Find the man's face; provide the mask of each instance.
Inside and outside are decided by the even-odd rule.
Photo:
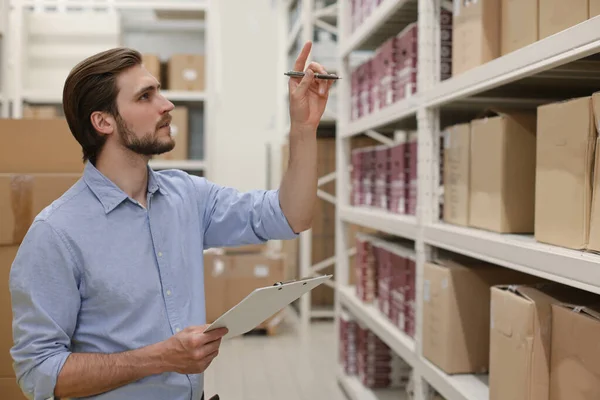
[[[135,66],[121,73],[117,78],[117,84],[119,91],[117,98],[118,115],[116,117],[117,127],[121,144],[136,153],[148,156],[168,152],[174,148],[175,143],[171,135],[171,117],[169,113],[174,107],[172,103],[159,93],[159,83],[143,66]]]

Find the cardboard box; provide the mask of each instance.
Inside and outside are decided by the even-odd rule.
[[[444,221],[450,223],[464,226],[468,225],[470,193],[470,159],[471,127],[468,123],[454,126],[446,129],[444,135],[444,166],[443,171],[444,193]]]
[[[8,289],[8,283],[10,270],[19,246],[0,246],[0,282],[6,289],[0,291],[0,378],[10,378],[14,376],[14,372],[12,364],[13,362],[10,351],[13,345],[12,324],[12,312],[10,292]],[[3,393],[0,389],[0,393]]]
[[[154,156],[155,159],[168,160],[187,160],[189,157],[189,127],[188,123],[189,119],[188,109],[182,106],[178,106],[170,112],[172,117],[171,128],[171,135],[175,142],[175,148],[169,152]]]
[[[405,134],[404,137],[399,138],[397,144],[390,148],[390,162],[389,185],[389,194],[388,209],[393,213],[404,214],[406,209],[406,192],[407,188],[406,181],[406,177],[408,166],[408,160],[406,156],[408,146],[406,136]]]
[[[535,203],[535,239],[541,242],[577,249],[585,249],[588,244],[592,194],[592,181],[596,133],[593,108],[598,109],[598,94],[588,97],[538,107]]]
[[[534,286],[501,286],[492,288],[491,297],[490,367],[490,400],[518,399],[523,400],[548,400],[550,384],[550,364],[552,333],[552,305],[565,301],[591,301],[597,297],[593,294],[579,291],[559,284],[550,283]]]
[[[589,0],[589,15],[588,13],[589,18],[593,18],[596,16],[600,15],[600,0]]]
[[[9,377],[5,378],[0,378],[0,392],[2,395],[2,400],[25,400],[26,398],[21,390],[17,384],[16,377]]]
[[[588,19],[589,11],[589,0],[539,0],[539,39],[542,39],[564,30],[580,23]]]
[[[153,76],[159,81],[161,81],[161,62],[158,55],[154,54],[144,53],[142,56],[142,64],[149,73]]]
[[[490,61],[500,56],[500,27],[501,0],[482,0],[475,2],[466,2],[454,0],[453,29],[452,68],[454,76]]]
[[[261,287],[273,285],[274,283],[285,279],[285,259],[283,255],[277,254],[252,254],[226,255],[221,252],[211,251],[205,252],[204,259],[205,294],[206,300],[206,322],[210,323],[234,306],[255,289]]]
[[[490,312],[490,290],[492,286],[503,284],[528,284],[538,282],[542,279],[522,274],[509,269],[498,267],[474,260],[462,260],[458,258],[454,260],[440,260],[436,264],[430,263],[425,264],[423,298],[423,356],[449,374],[472,373],[484,373],[488,371],[489,364]]]
[[[441,64],[440,69],[440,79],[443,80],[449,79],[452,75],[452,21],[453,17],[452,2],[443,1],[441,6],[440,17],[441,52],[440,57]]]
[[[536,113],[512,113],[472,121],[471,128],[470,179],[469,225],[475,227],[502,233],[533,233],[534,228],[536,132]]]
[[[71,133],[65,119],[0,119],[0,165],[0,173],[82,173],[84,168],[81,147]]]
[[[501,11],[501,54],[504,55],[519,49],[537,41],[539,32],[538,24],[539,18],[538,0],[502,0]]]
[[[58,110],[56,106],[37,106],[25,105],[23,108],[23,119],[44,119],[55,118],[59,117]]]
[[[397,35],[396,40],[396,45],[398,53],[398,59],[395,70],[395,92],[394,101],[396,101],[411,97],[417,90],[417,72],[418,50],[418,27],[416,23],[411,23],[404,30]]]
[[[252,244],[233,247],[227,247],[223,249],[226,254],[261,254],[266,252],[267,248],[267,243],[261,243],[257,244]]]
[[[78,174],[0,174],[0,245],[20,244],[34,219],[42,210],[67,191],[82,176]]]
[[[169,59],[167,67],[168,73],[168,90],[195,91],[205,91],[205,60],[203,55],[195,54],[175,54]]]
[[[577,307],[573,305],[552,305],[552,331],[550,395],[550,400],[591,400],[600,398],[600,348],[597,343],[600,336],[600,307]]]

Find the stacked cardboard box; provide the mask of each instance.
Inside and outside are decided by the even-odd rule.
[[[449,374],[472,373],[485,373],[489,370],[490,336],[490,291],[493,286],[507,284],[526,284],[539,283],[542,279],[478,261],[456,256],[455,258],[445,258],[432,263],[425,263],[423,293],[423,356]]]
[[[389,153],[390,157],[389,168],[390,168],[389,177],[389,193],[388,210],[394,213],[404,214],[406,210],[406,193],[408,186],[407,179],[408,163],[406,138],[402,136],[398,138],[398,143],[392,146]]]
[[[600,13],[600,2],[596,0],[481,0],[463,2],[455,1],[453,20],[453,49],[452,74],[456,75],[488,62],[494,59],[520,49],[545,38],[560,32],[596,16]]]
[[[576,386],[585,383],[600,383],[598,379],[588,380],[592,376],[597,376],[598,369],[594,372],[584,363],[575,368],[576,363],[555,368],[555,377],[562,375],[566,380],[552,390],[550,397],[551,360],[561,360],[557,363],[562,365],[565,348],[572,342],[581,343],[581,349],[585,348],[585,338],[591,336],[592,332],[571,322],[563,321],[561,317],[568,316],[579,318],[561,305],[566,303],[580,305],[597,304],[600,298],[593,294],[584,292],[555,283],[546,283],[538,285],[514,285],[493,287],[491,293],[490,369],[490,400],[517,399],[527,400],[577,398],[576,393],[582,393]],[[571,360],[594,359],[587,349],[585,355],[572,357]],[[569,375],[576,372],[580,376],[575,380]],[[555,339],[557,343],[556,350],[551,346]],[[554,383],[559,383],[563,378],[557,378]],[[594,396],[587,398],[596,398],[600,392],[596,392]],[[586,369],[590,374],[580,372]],[[579,333],[579,338],[571,336]]]
[[[286,270],[285,257],[280,254],[274,254],[263,252],[261,246],[246,247],[248,252],[242,252],[238,249],[212,249],[204,252],[204,276],[206,303],[206,320],[209,324],[237,304],[245,297],[257,288],[271,285],[276,282],[285,280]]]
[[[340,347],[339,352],[340,361],[344,369],[345,374],[348,375],[353,376],[358,374],[357,350],[358,332],[358,322],[353,318],[354,317],[343,309],[340,316]]]
[[[440,78],[442,80],[446,80],[452,76],[452,28],[453,6],[452,1],[443,1],[441,6],[440,19],[441,50],[440,57],[441,57]]]
[[[395,38],[397,45],[398,57],[398,61],[395,72],[396,79],[395,86],[396,95],[394,97],[395,101],[411,97],[417,90],[417,71],[418,49],[418,25],[415,23],[409,25]]]
[[[4,287],[8,287],[8,279],[11,266],[19,246],[37,214],[57,199],[81,177],[83,166],[80,147],[71,134],[64,119],[47,119],[0,120],[0,140],[3,144],[0,148],[0,279]],[[9,399],[24,398],[16,384],[9,351],[13,344],[12,329],[12,314],[10,293],[6,290],[0,292],[0,394]]]
[[[371,388],[405,388],[411,376],[411,368],[398,356],[380,339],[371,331],[359,322],[358,327],[357,356],[357,362],[359,379],[364,386]]]
[[[205,91],[205,62],[204,55],[198,54],[173,54],[164,65],[158,54],[148,53],[142,54],[142,64],[155,78],[161,82],[162,88],[174,91]]]

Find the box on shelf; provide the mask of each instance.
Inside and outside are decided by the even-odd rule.
[[[491,295],[490,367],[489,382],[490,400],[518,399],[527,400],[548,400],[550,384],[550,361],[552,337],[552,305],[567,301],[576,301],[580,304],[592,302],[598,296],[554,283],[530,286],[499,286],[492,288]]]
[[[440,15],[441,52],[440,57],[441,62],[440,73],[440,78],[442,81],[448,79],[452,76],[452,31],[453,27],[452,22],[453,17],[452,2],[450,1],[442,1]]]
[[[17,245],[21,243],[36,216],[77,182],[82,174],[10,174],[0,173],[0,245]]]
[[[406,209],[406,191],[407,189],[406,178],[408,167],[407,151],[408,145],[406,135],[398,135],[397,143],[390,148],[390,158],[389,189],[389,211],[393,213],[404,214]]]
[[[597,133],[594,122],[600,111],[598,102],[600,94],[592,96],[538,107],[535,203],[535,239],[541,242],[576,249],[585,249],[589,241],[594,156]],[[599,244],[594,241],[590,248],[598,248]],[[591,234],[595,236],[594,227]]]
[[[380,48],[380,58],[379,65],[380,73],[377,77],[376,83],[379,87],[379,97],[378,102],[383,109],[398,101],[398,92],[396,88],[397,84],[397,79],[396,75],[398,68],[399,56],[398,41],[396,37],[392,37],[382,44]]]
[[[372,60],[368,60],[359,67],[358,83],[359,85],[359,101],[358,118],[363,117],[371,114],[372,110],[371,88],[373,83],[372,66]]]
[[[173,54],[169,60],[167,68],[168,72],[168,76],[167,81],[169,90],[192,91],[205,91],[205,60],[204,55],[196,54]]]
[[[411,97],[417,90],[417,78],[418,26],[416,22],[408,25],[405,29],[396,36],[396,50],[398,53],[398,60],[396,64],[395,77],[395,83],[396,95],[394,100],[399,100]]]
[[[445,130],[443,139],[444,147],[443,167],[444,197],[444,221],[454,224],[464,226],[468,225],[470,192],[470,157],[471,135],[471,127],[469,123],[451,126]]]
[[[159,81],[161,81],[161,62],[159,57],[157,54],[143,53],[142,56],[142,64],[147,71],[154,77]]]
[[[372,77],[371,94],[370,94],[372,106],[372,112],[376,112],[384,107],[381,101],[382,80],[384,72],[383,55],[382,47],[376,50],[371,62],[372,66]]]
[[[340,315],[340,339],[339,358],[346,375],[353,376],[358,374],[357,348],[358,334],[358,322],[354,319],[355,318],[343,309]]]
[[[600,398],[600,348],[597,343],[600,335],[600,307],[581,307],[577,305],[563,304],[553,304],[552,309],[552,330],[550,396],[550,400],[588,400]]]
[[[412,372],[410,366],[390,349],[384,342],[365,326],[359,323],[357,333],[357,361],[358,377],[360,381],[365,387],[372,388],[406,388]]]
[[[189,113],[187,107],[181,106],[176,106],[170,113],[172,117],[171,126],[171,136],[175,142],[175,146],[173,150],[153,157],[154,159],[165,160],[187,160],[189,153]]]
[[[0,173],[38,173],[42,171],[46,173],[82,173],[84,168],[81,147],[71,133],[65,119],[61,118],[53,119],[0,119],[0,142],[4,145],[0,146]]]
[[[536,113],[518,112],[500,114],[494,117],[475,120],[471,123],[470,184],[469,216],[468,221],[470,226],[502,233],[533,233],[534,225],[536,150]]]
[[[359,118],[360,100],[360,68],[354,69],[351,73],[351,113],[350,120],[356,120]]]
[[[571,0],[567,1],[561,0],[539,0],[539,39],[543,39],[587,20],[589,13],[589,0]]]
[[[356,239],[356,246],[357,252],[355,258],[355,265],[354,269],[356,277],[356,293],[358,298],[365,303],[372,303],[377,297],[377,269],[375,255],[373,246],[370,240],[361,234],[357,234]]]
[[[2,393],[2,400],[25,400],[27,399],[24,395],[17,383],[16,377],[10,377],[4,378],[0,377],[0,393]]]
[[[12,314],[11,299],[9,290],[2,290],[0,293],[0,390],[3,384],[10,387],[3,379],[14,379],[15,374],[12,365],[13,361],[9,352],[13,345],[12,322]],[[0,281],[4,287],[8,288],[9,275],[11,267],[18,250],[18,246],[0,246]],[[0,393],[6,393],[1,391]]]
[[[417,132],[411,132],[408,136],[408,140],[406,149],[407,153],[407,163],[405,171],[406,175],[405,181],[406,193],[406,205],[405,214],[416,216],[418,184],[418,164],[417,160],[418,156],[418,136]]]
[[[285,257],[280,254],[236,254],[228,255],[221,251],[210,250],[204,253],[204,272],[206,299],[206,321],[210,323],[234,306],[255,289],[261,287],[271,285],[275,282],[285,280]]]
[[[538,27],[539,15],[538,0],[502,0],[501,9],[501,55],[505,55],[535,42],[538,40]]]
[[[261,254],[267,252],[267,243],[260,243],[256,244],[252,244],[244,245],[233,247],[227,247],[223,248],[224,253],[229,255],[238,254]]]
[[[490,291],[492,286],[504,284],[528,284],[540,282],[541,279],[479,261],[458,257],[425,264],[423,298],[423,356],[449,374],[474,373],[486,373],[489,367],[490,309]]]
[[[375,177],[373,205],[378,208],[386,210],[388,209],[388,196],[387,192],[389,177],[388,178],[389,170],[389,146],[385,145],[379,145],[374,149],[375,155]]]
[[[58,118],[59,116],[58,108],[55,106],[39,106],[25,105],[23,108],[23,119],[45,119]]]
[[[453,76],[457,75],[478,66],[486,63],[500,56],[500,14],[501,0],[481,0],[476,2],[469,2],[455,1],[453,20],[453,35],[452,62]]]
[[[593,18],[599,15],[600,15],[600,0],[589,0],[589,15],[588,13],[589,18]]]

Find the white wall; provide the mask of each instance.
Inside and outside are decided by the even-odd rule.
[[[277,88],[278,80],[286,79],[278,64],[279,54],[277,11],[273,0],[215,0],[211,2],[210,32],[215,36],[209,40],[216,47],[207,56],[212,58],[212,73],[214,96],[210,109],[211,117],[211,138],[208,147],[210,154],[210,178],[221,184],[233,186],[242,190],[267,187],[267,143],[277,142],[279,135],[276,128],[277,98]]]

